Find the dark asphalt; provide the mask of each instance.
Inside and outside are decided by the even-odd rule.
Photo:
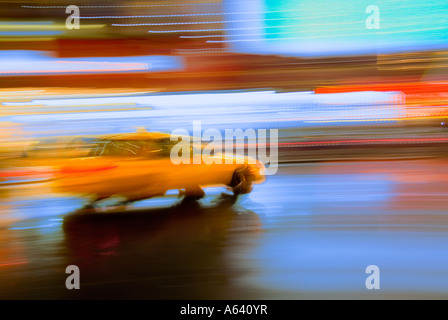
[[[269,177],[265,183],[256,186],[251,194],[236,199],[213,192],[198,203],[184,203],[172,197],[146,201],[124,211],[118,209],[95,213],[76,211],[79,201],[51,196],[35,198],[32,191],[17,190],[3,199],[2,210],[3,222],[0,226],[0,299],[292,299],[337,298],[448,298],[448,159],[427,159],[426,160],[307,163],[282,166],[277,174]],[[65,289],[65,267],[76,264],[81,270],[81,290]],[[380,268],[380,290],[366,290],[366,266],[373,264]]]

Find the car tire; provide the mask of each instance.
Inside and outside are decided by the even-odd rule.
[[[185,193],[184,200],[193,201],[199,200],[205,196],[205,193],[203,189],[199,186],[192,186],[194,187],[187,188],[185,191]]]
[[[252,182],[247,180],[244,168],[243,170],[236,170],[233,175],[230,185],[232,189],[234,195],[247,194],[251,192],[253,188],[253,184]]]

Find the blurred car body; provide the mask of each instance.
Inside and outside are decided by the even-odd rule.
[[[253,184],[264,182],[263,174],[264,166],[261,162],[254,160],[249,163],[249,158],[242,163],[235,161],[231,164],[224,162],[225,157],[220,154],[212,155],[208,157],[222,157],[222,164],[215,163],[209,164],[174,164],[170,157],[172,147],[179,142],[170,140],[170,134],[142,132],[104,136],[94,141],[87,157],[61,159],[59,167],[55,174],[54,189],[58,192],[74,194],[90,198],[92,204],[98,201],[112,197],[119,197],[124,198],[126,203],[163,195],[169,190],[178,190],[189,199],[200,199],[204,194],[203,187],[228,186],[235,195],[248,193],[252,190]],[[193,156],[193,150],[190,146],[190,156]]]

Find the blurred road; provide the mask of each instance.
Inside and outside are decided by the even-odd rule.
[[[284,165],[262,185],[257,185],[252,193],[237,199],[221,195],[219,190],[211,190],[208,196],[197,203],[182,203],[173,197],[145,201],[123,211],[119,208],[93,214],[76,210],[81,204],[78,200],[58,197],[46,192],[45,185],[30,185],[10,190],[2,204],[0,231],[0,299],[70,299],[83,298],[92,299],[113,298],[136,299],[258,299],[347,298],[448,298],[448,159],[437,159],[355,162],[327,162]],[[81,273],[81,290],[65,289],[65,267],[73,264],[79,266]],[[366,267],[372,263],[380,268],[380,290],[366,290]],[[41,195],[36,199],[33,188]]]

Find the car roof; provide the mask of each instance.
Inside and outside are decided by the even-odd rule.
[[[140,132],[130,133],[116,134],[106,135],[101,137],[100,139],[103,140],[131,140],[136,141],[134,140],[151,141],[158,141],[163,140],[170,139],[170,135],[168,134],[161,133],[157,132],[153,132],[141,131]]]

